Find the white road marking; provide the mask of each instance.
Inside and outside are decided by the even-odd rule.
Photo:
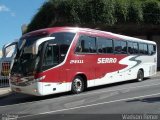
[[[89,91],[89,93],[85,93],[84,91],[84,93],[67,96],[62,97],[64,96],[61,97],[55,98],[54,99],[54,100],[59,99],[63,99],[67,98],[74,97],[86,96],[91,94],[95,94],[99,93],[97,94],[102,93],[113,92],[126,90],[130,89],[134,89],[147,87],[156,86],[160,85],[160,83],[157,83],[153,84],[147,85],[132,87],[124,88],[111,90],[103,91],[102,92],[99,88],[98,92],[95,92]],[[2,107],[6,107],[20,105],[27,104],[31,103],[29,104],[33,103],[42,102],[48,100],[53,100],[53,98],[49,99],[47,99],[36,101],[31,102],[27,102],[16,104],[10,105],[0,106],[0,109]],[[116,85],[115,87],[117,87]]]
[[[128,98],[122,99],[111,101],[99,103],[93,104],[82,106],[74,107],[66,109],[63,109],[52,111],[41,113],[36,114],[32,115],[28,115],[19,117],[18,118],[22,119],[20,118],[34,117],[32,116],[42,115],[54,113],[66,111],[78,109],[83,108],[91,107],[101,105],[112,103],[125,101],[130,100],[141,98],[149,97],[154,96],[160,95],[160,93],[154,93],[156,94],[152,94],[140,96]]]
[[[127,88],[122,88],[113,90],[101,91],[96,92],[86,93],[78,94],[81,96],[93,94],[99,93],[112,92],[120,91],[129,90],[128,92],[131,90],[129,89],[134,89],[148,87],[160,85],[160,83],[157,83],[148,85],[139,86],[133,87],[135,86]]]

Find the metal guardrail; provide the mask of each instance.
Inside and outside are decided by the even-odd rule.
[[[10,66],[10,62],[1,62],[0,65],[1,63],[1,67],[0,71],[1,69],[0,74],[0,88],[5,87],[9,87],[9,80]]]
[[[7,87],[9,87],[9,81],[8,77],[4,78],[6,77],[1,77],[0,80],[0,88]]]

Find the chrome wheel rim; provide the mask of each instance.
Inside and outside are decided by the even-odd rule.
[[[82,81],[78,78],[77,77],[74,81],[74,87],[77,92],[80,92],[82,88]]]

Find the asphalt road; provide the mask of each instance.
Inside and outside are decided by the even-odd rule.
[[[160,77],[153,77],[155,78],[147,79],[142,82],[137,82],[133,81],[120,83],[91,88],[86,91],[86,92],[76,95],[69,93],[65,93],[47,96],[41,97],[30,96],[21,94],[12,94],[4,98],[0,99],[0,118],[4,119],[7,118],[13,118],[23,120],[51,120],[49,119],[56,120],[96,120],[112,120],[117,119],[115,120],[128,119],[135,119],[156,120],[160,120]]]

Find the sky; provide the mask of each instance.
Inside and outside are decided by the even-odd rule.
[[[21,30],[21,26],[24,24],[26,24],[30,23],[30,22],[35,14],[36,14],[38,10],[41,6],[46,0],[0,0],[0,50],[2,49],[3,45],[11,42],[16,41],[14,40],[20,38],[22,34]]]

